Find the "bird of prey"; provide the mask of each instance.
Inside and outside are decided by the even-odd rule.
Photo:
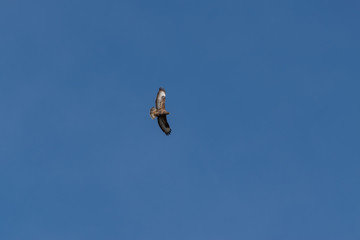
[[[158,120],[158,124],[163,132],[167,135],[168,135],[171,133],[171,129],[167,121],[166,115],[170,114],[170,113],[166,111],[165,106],[166,93],[164,89],[160,87],[155,101],[155,107],[152,107],[150,110],[150,117],[155,120],[156,116]]]

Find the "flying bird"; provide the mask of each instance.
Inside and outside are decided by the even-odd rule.
[[[155,120],[156,116],[158,120],[158,124],[162,131],[167,135],[168,135],[171,133],[171,129],[167,121],[166,115],[169,115],[170,113],[166,111],[165,106],[166,93],[164,89],[160,87],[155,101],[155,107],[152,107],[150,110],[150,117]]]

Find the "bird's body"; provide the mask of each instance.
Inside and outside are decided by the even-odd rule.
[[[160,87],[156,98],[155,103],[156,108],[154,107],[153,106],[150,110],[150,117],[153,119],[158,118],[158,123],[163,132],[167,135],[168,135],[171,133],[171,129],[167,121],[166,116],[167,115],[171,114],[170,113],[166,111],[165,107],[166,93],[164,89]]]

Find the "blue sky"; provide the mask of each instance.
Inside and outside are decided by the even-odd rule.
[[[9,240],[22,239],[50,240],[71,239],[167,239],[215,239],[360,239],[360,152],[359,148],[360,122],[359,94],[360,18],[358,1],[93,1],[16,1],[2,0],[0,6],[0,238]],[[165,136],[148,114],[160,85],[167,90],[168,120],[173,131],[170,137]]]

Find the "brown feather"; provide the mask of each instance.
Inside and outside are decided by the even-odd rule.
[[[164,89],[160,87],[156,97],[155,104],[156,108],[159,109],[165,109],[165,98],[160,98],[160,95],[161,93],[166,94],[165,90]]]
[[[158,116],[158,122],[159,126],[166,135],[169,135],[171,133],[171,129],[167,121],[166,115],[162,115]]]

